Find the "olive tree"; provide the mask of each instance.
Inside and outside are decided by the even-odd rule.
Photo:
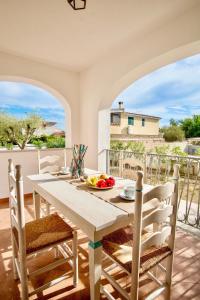
[[[9,143],[17,145],[22,150],[24,149],[29,142],[33,136],[36,130],[42,127],[44,123],[43,119],[40,116],[33,114],[28,115],[26,118],[22,119],[18,119],[14,117],[4,113],[0,113],[0,136],[1,144]]]

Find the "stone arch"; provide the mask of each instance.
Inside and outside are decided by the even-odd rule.
[[[70,106],[66,98],[59,92],[55,89],[44,83],[40,81],[26,77],[18,76],[11,76],[5,75],[7,76],[0,75],[0,81],[18,82],[25,83],[35,86],[47,91],[48,92],[56,98],[62,105],[64,109],[65,113],[65,123],[66,139],[66,143],[67,147],[70,147],[71,145],[72,136],[71,135],[71,111]]]

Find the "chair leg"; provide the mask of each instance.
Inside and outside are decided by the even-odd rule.
[[[73,278],[73,283],[74,287],[76,287],[78,283],[78,250],[77,235],[77,231],[74,231],[73,234],[72,248],[73,256],[73,273],[74,271]]]
[[[14,233],[11,233],[12,249],[12,253],[13,253],[12,257],[13,269],[13,274],[14,280],[20,279],[19,278],[19,276],[15,262],[15,260],[17,257],[17,249],[14,241],[13,234]]]
[[[26,265],[24,263],[20,263],[21,275],[21,286],[22,300],[27,300],[29,299],[28,292],[28,285],[27,272]]]
[[[165,299],[167,300],[171,299],[171,289],[172,279],[173,263],[173,255],[172,255],[167,258],[166,273],[166,282],[167,286],[165,295]]]

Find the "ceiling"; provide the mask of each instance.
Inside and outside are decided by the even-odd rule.
[[[91,0],[87,0],[87,6],[86,10],[76,11],[72,10],[66,0],[0,0],[0,51],[9,53],[75,71],[82,71],[90,66],[99,59],[108,53],[112,53],[122,43],[126,44],[129,39],[135,39],[154,30],[161,25],[182,14],[193,6],[199,3],[199,0]]]

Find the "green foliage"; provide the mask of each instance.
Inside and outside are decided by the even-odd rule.
[[[191,118],[187,118],[181,121],[180,120],[181,127],[185,133],[186,138],[195,137],[200,137],[200,115],[195,115]]]
[[[110,146],[111,150],[126,150],[139,153],[144,153],[145,151],[145,147],[143,142],[136,142],[132,141],[128,142],[115,141],[111,141],[111,142]]]
[[[9,115],[4,113],[0,113],[0,139],[1,145],[5,146],[8,142],[9,143],[16,145],[21,149],[24,149],[33,136],[35,131],[39,128],[43,126],[43,122],[42,118],[37,115],[33,114],[28,115],[26,118],[22,119],[18,119]]]
[[[8,127],[14,124],[15,120],[16,119],[7,114],[3,113],[0,112],[0,142],[1,146],[5,146],[5,145],[8,141],[7,135],[5,131]]]
[[[5,143],[5,146],[7,150],[13,150],[14,145],[11,143]]]
[[[154,152],[159,155],[164,155],[169,154],[170,147],[168,146],[170,145],[160,145],[162,146],[157,146],[154,148]]]
[[[43,149],[41,148],[46,145],[45,144],[43,141],[39,140],[34,140],[33,139],[32,144],[36,146],[36,148],[41,149]]]
[[[34,136],[30,139],[30,143],[36,145],[41,142],[45,145],[47,143],[48,139],[49,136],[45,135],[40,135],[42,136]]]
[[[137,142],[131,141],[133,142],[128,142],[127,144],[128,150],[131,150],[132,152],[141,153],[145,153],[145,147],[143,142]]]
[[[30,143],[34,145],[39,149],[43,148],[41,147],[54,148],[64,148],[65,146],[65,138],[63,137],[55,136],[51,136],[43,135],[39,137],[38,136],[34,136],[30,141]]]
[[[178,126],[179,123],[180,122],[172,118],[171,120],[170,118],[170,126]]]
[[[200,156],[200,148],[198,148],[197,150],[196,148],[195,155]]]
[[[185,136],[184,137],[184,132],[181,128],[180,126],[175,125],[171,125],[168,127],[163,128],[164,136],[165,141],[170,142],[179,141],[183,141]]]
[[[119,141],[111,141],[110,145],[110,149],[113,150],[127,150],[127,143]]]
[[[172,148],[171,153],[172,155],[185,156],[189,155],[181,150],[180,146],[175,146],[177,147]]]
[[[47,142],[46,144],[47,148],[64,148],[65,146],[65,138],[63,137],[58,137],[50,136],[49,138],[48,136]]]

